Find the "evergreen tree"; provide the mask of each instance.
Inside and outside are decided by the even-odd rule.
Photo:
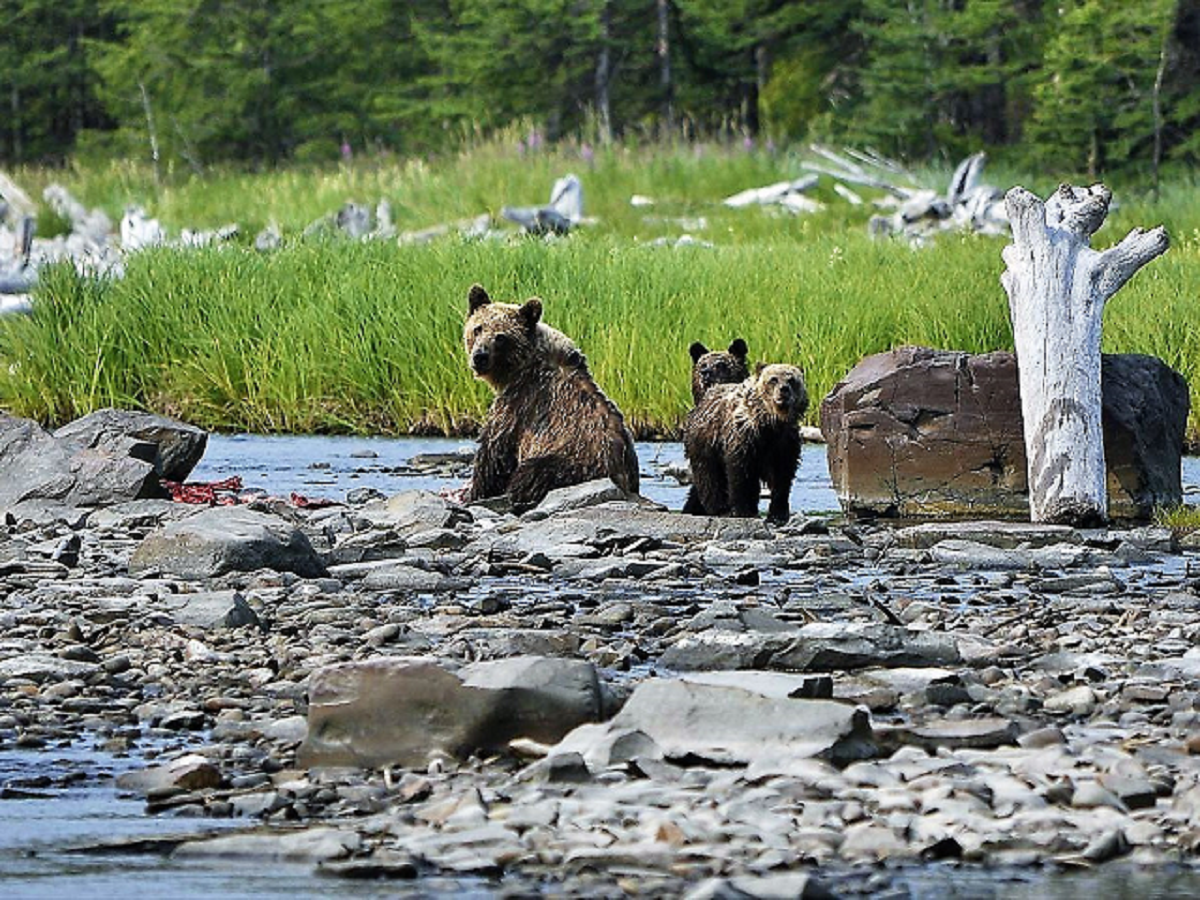
[[[30,160],[59,161],[70,151],[75,135],[84,128],[104,127],[112,124],[92,89],[93,81],[90,65],[91,42],[111,35],[112,24],[94,0],[0,0],[0,159],[10,163]]]
[[[1174,11],[1174,0],[1137,0],[1116,5],[1099,0],[1075,0],[1060,6],[1046,50],[1041,81],[1035,92],[1036,105],[1030,131],[1039,158],[1053,161],[1057,169],[1084,171],[1095,178],[1102,169],[1127,163],[1136,158],[1149,161],[1155,132],[1154,87],[1164,43]]]
[[[856,26],[865,41],[866,61],[861,73],[862,100],[849,131],[851,138],[870,142],[893,154],[927,156],[947,151],[955,157],[983,146],[1007,143],[1020,133],[1025,98],[1039,59],[1040,16],[1036,4],[1014,0],[910,0],[902,5],[888,0],[864,0],[864,16]]]

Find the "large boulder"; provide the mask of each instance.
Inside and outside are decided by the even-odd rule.
[[[595,668],[585,661],[537,657],[521,657],[478,663],[453,671],[430,659],[396,657],[330,666],[313,672],[309,684],[308,735],[298,754],[299,765],[311,767],[351,765],[369,767],[392,765],[422,768],[439,754],[462,759],[475,752],[499,749],[518,736],[552,744],[579,724],[599,720],[604,712],[604,698]]]
[[[163,416],[144,412],[105,408],[91,413],[54,431],[55,438],[75,448],[92,448],[110,446],[129,439],[153,445],[154,453],[151,461],[161,478],[179,482],[184,481],[203,456],[208,436],[204,430]]]
[[[185,519],[173,522],[148,535],[130,557],[129,572],[136,575],[148,572],[160,572],[188,579],[205,579],[232,572],[254,571],[261,568],[292,572],[303,577],[317,577],[325,574],[325,569],[306,536],[298,527],[280,516],[241,507],[220,506],[205,509]]]
[[[847,514],[928,518],[1029,516],[1026,459],[1015,356],[1005,351],[979,355],[917,347],[905,347],[865,358],[823,399],[820,416],[834,490]],[[1136,355],[1104,355],[1102,369],[1103,426],[1111,518],[1148,518],[1156,506],[1178,504],[1182,501],[1181,458],[1190,398],[1185,380],[1158,359]]]
[[[618,761],[612,754],[619,741],[632,746],[638,755],[729,766],[799,758],[820,758],[839,765],[874,755],[875,749],[867,710],[830,700],[800,699],[804,684],[803,676],[745,671],[712,673],[677,679],[650,679],[639,684],[619,713],[602,727],[580,727],[552,750],[552,756],[575,752],[594,769]]]
[[[60,441],[32,421],[0,413],[0,509],[10,508],[26,501],[50,501],[76,507],[104,505],[138,499],[165,496],[154,467],[154,445],[129,437],[115,438],[101,446],[84,446]]]

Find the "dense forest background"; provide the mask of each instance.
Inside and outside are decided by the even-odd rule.
[[[953,158],[982,147],[1016,163],[1092,175],[1117,169],[1158,173],[1159,165],[1194,165],[1200,153],[1200,0],[509,0],[0,0],[0,162],[56,163],[75,157],[135,156],[195,170],[230,161],[259,165],[332,159],[345,152],[436,153],[515,122],[529,123],[540,140],[623,141],[714,139],[776,143],[815,140],[868,145],[903,159]]]

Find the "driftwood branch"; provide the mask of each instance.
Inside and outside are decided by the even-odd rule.
[[[1101,418],[1100,349],[1104,305],[1137,270],[1167,249],[1167,235],[1161,227],[1148,232],[1137,229],[1111,249],[1097,253],[1088,243],[1107,215],[1111,194],[1103,184],[1081,189],[1063,184],[1046,203],[1024,188],[1014,187],[1005,198],[1013,239],[1002,255],[1007,267],[1000,280],[1008,294],[1017,358],[1028,469],[1031,520],[1088,526],[1107,519],[1106,475]]]

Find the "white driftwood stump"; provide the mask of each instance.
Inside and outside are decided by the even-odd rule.
[[[1018,369],[1027,460],[1031,521],[1089,526],[1107,520],[1106,476],[1101,417],[1101,333],[1104,305],[1142,266],[1168,249],[1168,236],[1161,226],[1148,232],[1136,228],[1118,244],[1102,252],[1091,249],[1088,242],[1107,216],[1111,193],[1103,184],[1081,189],[1063,184],[1046,203],[1022,187],[1013,187],[1005,197],[1014,241],[1002,251],[1007,268],[1000,279],[1009,297]]]

